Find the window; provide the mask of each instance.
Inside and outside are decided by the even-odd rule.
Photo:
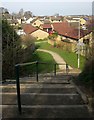
[[[83,42],[85,44],[89,44],[89,39],[84,39]]]

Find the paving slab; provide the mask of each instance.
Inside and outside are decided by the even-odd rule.
[[[19,115],[17,108],[18,107],[7,107],[10,109],[6,110],[8,109],[4,107],[3,110],[2,114],[3,118],[20,118],[18,119],[23,118],[84,118],[82,119],[86,118],[90,118],[90,116],[88,112],[87,106],[79,105],[81,106],[77,105],[79,106],[75,105],[77,106],[69,106],[55,107],[57,108],[53,107],[45,107],[39,106],[41,107],[35,106],[35,107],[33,106],[29,108],[28,106],[28,108],[24,106],[22,106],[22,115]]]
[[[21,94],[21,101],[22,105],[73,105],[80,104],[84,104],[84,102],[79,94],[41,94],[37,93],[39,94]],[[17,95],[15,94],[3,94],[2,97],[2,104],[7,105],[7,104],[9,105],[13,105],[17,104]]]

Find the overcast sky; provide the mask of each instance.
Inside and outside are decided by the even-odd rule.
[[[53,1],[49,0],[45,0],[45,2],[41,1],[43,0],[38,1],[40,0],[31,0],[33,2],[30,2],[30,0],[24,0],[25,1],[19,0],[10,0],[8,3],[7,0],[3,0],[1,4],[1,6],[2,6],[8,9],[10,13],[11,11],[11,13],[14,12],[18,12],[22,7],[24,11],[33,11],[31,12],[35,15],[54,15],[55,13],[59,13],[61,15],[91,15],[92,13],[92,1],[88,0],[83,0],[82,2],[82,0],[78,2],[78,0],[75,2],[72,0],[73,1],[66,0],[66,3],[65,1],[61,2],[61,0],[53,0],[55,1],[51,0]]]

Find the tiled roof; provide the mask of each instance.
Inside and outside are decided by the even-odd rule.
[[[38,17],[34,19],[30,22],[33,23],[34,23],[37,19],[38,21]]]
[[[44,28],[52,28],[51,25],[52,24],[41,24],[41,27]]]
[[[84,20],[88,21],[89,19],[90,18],[87,17],[83,18]]]
[[[27,34],[29,34],[39,29],[34,27],[30,24],[25,24],[23,27],[24,32]]]
[[[54,31],[58,32],[58,34],[68,37],[75,39],[78,39],[78,31],[79,33],[78,29],[76,29],[70,26],[71,25],[67,22],[64,22],[60,23],[53,23],[53,24]],[[80,30],[80,38],[84,36],[86,33],[87,35],[87,32],[82,30]]]

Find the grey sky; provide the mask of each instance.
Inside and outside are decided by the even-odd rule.
[[[59,13],[61,15],[80,15],[78,14],[83,15],[81,14],[86,15],[91,15],[92,13],[92,2],[87,2],[83,1],[85,2],[2,2],[2,6],[8,9],[10,13],[11,12],[18,12],[22,7],[24,10],[25,11],[29,10],[33,12],[34,15],[52,15],[56,13]]]

